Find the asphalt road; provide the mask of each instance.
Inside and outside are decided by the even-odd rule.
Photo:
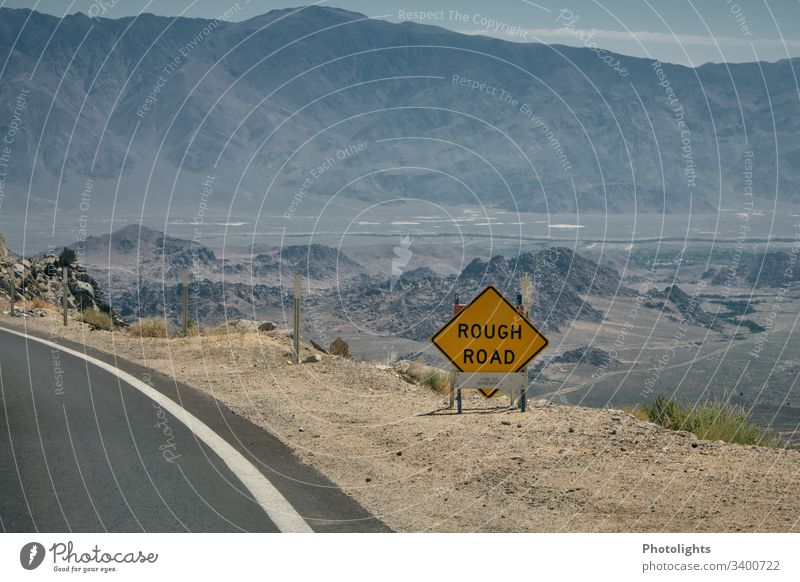
[[[116,366],[158,392],[149,396],[111,372],[67,352],[0,329],[0,528],[7,532],[177,532],[288,531],[281,520],[280,504],[268,513],[272,500],[279,500],[295,511],[299,523],[314,531],[387,531],[386,527],[319,473],[298,461],[289,449],[270,434],[238,416],[211,397],[160,374],[62,340],[51,341]],[[167,409],[189,411],[207,432],[192,430]]]

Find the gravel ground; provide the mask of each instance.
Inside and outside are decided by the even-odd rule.
[[[506,400],[466,399],[466,413],[460,417],[445,408],[446,398],[423,387],[408,384],[387,367],[324,355],[321,363],[290,366],[290,341],[282,332],[214,334],[182,339],[139,339],[122,332],[91,331],[84,323],[62,328],[57,313],[25,321],[31,328],[64,336],[160,371],[215,396],[236,412],[269,431],[291,446],[304,461],[320,470],[391,527],[399,531],[614,532],[665,531],[800,531],[800,452],[700,441],[689,433],[668,431],[616,411],[560,406],[537,400],[525,414],[505,409]],[[304,355],[316,353],[306,345]]]

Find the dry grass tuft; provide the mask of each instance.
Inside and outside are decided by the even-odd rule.
[[[108,313],[88,309],[82,313],[80,317],[81,321],[90,325],[94,329],[98,329],[108,331],[113,331],[114,327],[113,319]]]
[[[137,337],[160,338],[164,338],[168,337],[167,325],[164,319],[157,317],[152,317],[150,318],[141,319],[127,328],[128,333]]]

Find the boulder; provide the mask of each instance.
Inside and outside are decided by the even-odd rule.
[[[267,332],[275,330],[276,328],[275,324],[271,322],[267,321],[265,321],[258,326],[258,331],[263,332]]]
[[[83,281],[75,281],[73,284],[77,289],[90,295],[94,297],[95,292],[91,284]]]
[[[227,321],[225,325],[230,329],[239,332],[250,332],[255,331],[259,329],[259,324],[255,321],[243,319],[232,319]]]
[[[318,354],[314,354],[309,356],[302,360],[303,363],[319,363],[322,361],[322,357]]]
[[[338,337],[330,344],[328,352],[333,355],[339,356],[345,358],[350,358],[349,346],[346,341],[341,338],[342,337]]]

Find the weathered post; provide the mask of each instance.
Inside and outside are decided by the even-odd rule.
[[[184,337],[188,335],[189,303],[189,272],[187,268],[183,268],[182,275],[182,333]]]
[[[532,299],[532,281],[530,273],[525,273],[521,281],[521,290],[523,308],[525,317],[530,321],[531,317]],[[524,381],[522,390],[519,399],[519,407],[521,412],[525,412],[526,408],[528,380],[527,366],[523,371],[525,380]]]
[[[521,281],[521,292],[523,305],[526,317],[530,320],[530,312],[532,304],[532,281],[530,273],[525,273]]]
[[[15,282],[13,270],[10,273],[8,284],[9,284],[10,309],[10,316],[15,317]]]
[[[300,308],[301,286],[301,277],[300,273],[296,273],[294,283],[294,332],[293,336],[294,344],[294,363],[299,365],[300,359]]]
[[[450,388],[449,397],[448,408],[451,409],[453,408],[455,403],[456,379],[456,370],[455,366],[451,366]],[[453,315],[457,314],[457,310],[459,305],[459,295],[457,292],[454,296],[453,311]]]
[[[62,269],[62,294],[63,316],[63,325],[66,326],[68,325],[68,266],[63,264]]]

